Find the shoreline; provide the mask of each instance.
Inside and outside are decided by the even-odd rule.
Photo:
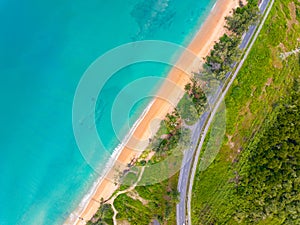
[[[124,139],[121,144],[120,144],[115,148],[104,169],[104,173],[99,176],[93,184],[88,193],[84,196],[76,209],[70,214],[68,218],[65,222],[64,224],[78,224],[79,221],[78,214],[80,215],[85,211],[88,206],[88,203],[93,199],[95,199],[91,197],[96,193],[97,189],[105,177],[109,172],[109,170],[113,169],[113,165],[121,153],[121,151],[126,145],[132,135],[135,131],[139,124],[141,122],[148,112],[153,104],[154,100],[152,100],[147,106],[144,110],[141,115],[138,119],[134,124],[132,128],[129,132],[124,138]]]
[[[108,171],[97,179],[94,183],[90,192],[82,200],[76,210],[74,210],[64,224],[84,224],[97,212],[101,197],[105,200],[109,198],[118,187],[118,185],[114,185],[113,178],[115,177],[117,170],[122,171],[125,167],[132,159],[137,157],[148,144],[147,140],[152,137],[159,128],[160,120],[164,119],[166,114],[172,111],[184,93],[184,87],[191,76],[180,70],[173,67],[166,78],[176,85],[176,89],[169,86],[165,82],[159,89],[160,96],[166,96],[170,99],[171,95],[174,99],[172,104],[160,98],[154,98],[143,112],[139,119],[135,122],[133,127],[124,139],[124,142],[115,149],[109,161],[113,165],[108,165],[106,168]],[[201,59],[208,55],[215,42],[224,34],[225,17],[230,14],[233,8],[238,7],[238,0],[217,0],[204,22],[190,43],[186,48]],[[180,63],[190,72],[199,70],[199,65],[194,65],[195,60],[191,61],[185,58],[183,53],[176,64]],[[84,219],[83,221],[79,217]]]

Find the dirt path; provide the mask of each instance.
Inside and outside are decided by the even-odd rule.
[[[113,197],[106,202],[109,204],[111,204],[113,212],[114,212],[113,219],[113,221],[114,225],[117,225],[117,221],[116,217],[118,213],[118,212],[114,206],[114,201],[119,195],[127,193],[134,190],[137,185],[140,181],[144,172],[145,168],[146,167],[142,167],[141,170],[140,174],[136,182],[131,186],[127,189],[122,191],[117,192],[116,194],[112,196]]]

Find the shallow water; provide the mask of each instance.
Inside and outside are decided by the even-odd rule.
[[[26,1],[4,0],[0,2],[0,91],[1,109],[0,122],[1,126],[0,133],[1,140],[0,147],[0,224],[61,224],[77,206],[98,175],[84,160],[77,147],[72,130],[72,104],[76,87],[83,73],[94,60],[107,51],[127,42],[150,39],[155,39],[174,42],[186,46],[214,4],[215,0],[184,0],[114,0],[67,1],[47,0],[43,1],[31,0]],[[117,93],[133,80],[151,75],[162,77],[166,76],[169,67],[151,62],[128,67],[114,75],[106,84],[97,101],[96,118],[98,131],[108,151],[99,158],[99,164],[104,165],[109,156],[120,142],[116,138],[109,120],[112,103]],[[120,112],[118,116],[118,134],[123,136],[129,131],[123,128],[123,123],[128,122],[132,125],[140,115],[151,98],[147,98],[135,105],[128,116]],[[158,88],[157,83],[153,83],[146,88],[142,87],[133,92],[145,97]]]

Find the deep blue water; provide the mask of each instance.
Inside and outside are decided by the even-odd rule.
[[[31,0],[25,1],[1,0],[0,5],[0,98],[1,105],[0,124],[0,224],[62,224],[69,215],[76,207],[87,192],[98,175],[84,160],[76,144],[72,127],[72,103],[77,84],[84,72],[92,62],[108,50],[131,41],[154,39],[174,42],[186,46],[214,4],[215,0],[92,0],[85,1]],[[96,112],[97,122],[97,129],[102,135],[110,154],[118,144],[108,121],[110,106],[118,91],[135,79],[154,74],[159,77],[165,77],[168,67],[151,63],[126,68],[114,76],[106,85],[97,101],[98,105]],[[131,124],[138,118],[149,99],[136,105],[130,115]],[[145,95],[156,88],[155,83],[146,87],[134,92]],[[120,115],[120,122],[128,120],[128,115]],[[103,154],[100,164],[107,162],[107,155]],[[97,113],[101,113],[101,119],[97,118]]]

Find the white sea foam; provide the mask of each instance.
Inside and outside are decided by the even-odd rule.
[[[213,6],[211,10],[212,11],[213,11],[217,3],[217,1]]]
[[[148,105],[145,109],[141,115],[133,125],[132,127],[123,140],[114,150],[105,166],[103,172],[97,179],[93,184],[91,188],[88,192],[82,199],[80,203],[76,209],[70,214],[68,219],[66,220],[64,224],[76,224],[78,221],[80,216],[84,211],[87,207],[89,202],[96,192],[103,179],[112,168],[120,154],[121,154],[122,150],[126,145],[130,139],[140,123],[145,117],[147,113],[148,113],[154,102],[154,98]]]

